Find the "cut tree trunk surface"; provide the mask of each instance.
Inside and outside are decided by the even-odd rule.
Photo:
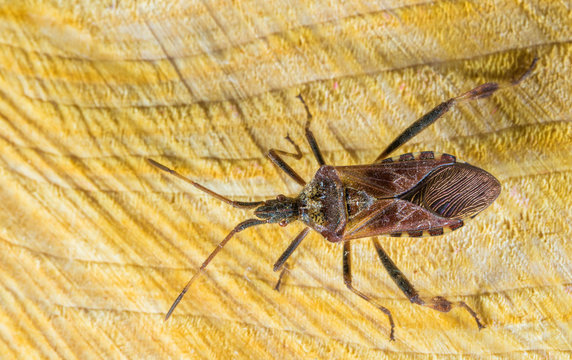
[[[33,2],[3,2],[0,13],[0,358],[30,358],[381,359],[569,358],[572,354],[572,79],[572,12],[568,1],[309,1],[177,2],[85,1]],[[264,157],[271,147],[292,151],[287,134],[302,147],[303,159],[286,161],[307,181],[318,168],[304,137],[305,111],[296,95],[301,93],[314,116],[311,126],[328,164],[353,165],[371,162],[399,132],[438,103],[488,81],[509,81],[526,69],[536,55],[540,59],[533,74],[517,87],[502,90],[491,97],[460,105],[396,153],[429,150],[452,154],[497,176],[503,193],[493,205],[462,228],[444,236],[427,238],[379,238],[383,247],[424,297],[441,296],[468,303],[487,327],[479,332],[471,316],[460,308],[444,314],[409,303],[384,270],[369,239],[354,240],[352,256],[355,286],[394,313],[396,341],[390,343],[387,317],[343,286],[342,247],[311,233],[293,255],[279,293],[272,289],[278,277],[271,267],[303,225],[262,226],[239,233],[212,262],[166,323],[162,320],[174,299],[199,265],[234,226],[251,215],[246,211],[235,209],[150,166],[144,159],[153,159],[234,200],[256,201],[298,193],[301,188]]]

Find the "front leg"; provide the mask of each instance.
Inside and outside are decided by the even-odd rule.
[[[274,288],[278,292],[284,276],[289,269],[286,262],[291,255],[296,249],[309,232],[311,228],[307,227],[299,233],[275,263],[273,269],[275,272],[282,269],[281,274],[280,272],[279,278]]]
[[[307,120],[305,128],[305,132],[307,140],[315,157],[317,161],[320,166],[325,165],[325,162],[322,155],[316,140],[312,132],[309,127],[311,119],[312,119],[312,115],[308,107],[301,94],[300,93],[297,97],[300,99],[305,109],[307,116]]]
[[[302,158],[302,153],[299,147],[289,136],[286,136],[286,140],[290,142],[294,147],[297,153],[292,153],[281,150],[275,149],[270,149],[268,153],[267,152],[267,157],[277,166],[299,184],[302,186],[306,186],[306,182],[280,157],[280,155],[289,156],[294,158],[298,160]]]
[[[379,257],[382,263],[397,286],[398,286],[411,302],[422,306],[426,306],[441,312],[449,312],[453,306],[460,306],[467,310],[475,320],[479,329],[484,328],[475,311],[469,307],[466,303],[461,301],[454,304],[443,297],[437,296],[427,302],[420,298],[417,292],[413,286],[404,275],[396,266],[383,249],[376,238],[373,241]]]

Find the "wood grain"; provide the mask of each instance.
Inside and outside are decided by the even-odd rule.
[[[0,358],[54,358],[381,359],[570,358],[572,350],[572,122],[572,13],[568,1],[300,1],[206,1],[154,2],[65,0],[57,2],[5,2],[0,8]],[[466,302],[477,310],[487,328],[479,332],[471,318],[461,309],[444,314],[410,304],[383,270],[368,239],[355,241],[353,253],[356,286],[393,311],[396,322],[396,342],[389,342],[386,317],[343,287],[341,248],[311,233],[293,256],[292,268],[278,293],[272,289],[277,278],[271,266],[302,226],[263,226],[240,233],[213,262],[166,324],[162,320],[172,301],[200,263],[233,226],[250,215],[245,211],[233,209],[158,171],[144,161],[148,156],[235,200],[260,200],[301,190],[264,157],[269,148],[289,149],[286,133],[303,146],[304,158],[290,163],[307,180],[317,168],[303,135],[306,114],[296,95],[301,92],[314,115],[312,127],[328,163],[350,165],[371,161],[400,131],[434,105],[486,81],[508,81],[525,69],[536,54],[540,59],[534,74],[519,86],[458,108],[402,148],[402,152],[429,150],[450,153],[495,175],[502,182],[502,193],[494,205],[462,229],[438,238],[380,238],[388,253],[424,296],[441,295]]]

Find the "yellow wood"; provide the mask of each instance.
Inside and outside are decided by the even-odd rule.
[[[204,1],[156,2],[67,0],[56,2],[4,2],[0,9],[0,358],[90,358],[347,359],[570,358],[572,349],[572,122],[572,16],[568,1],[299,1]],[[396,320],[396,342],[389,342],[387,317],[343,287],[340,247],[311,234],[292,257],[292,269],[278,294],[272,288],[277,278],[271,266],[302,226],[264,226],[240,233],[215,259],[166,324],[162,319],[181,288],[214,247],[248,213],[230,207],[151,167],[144,159],[150,157],[235,200],[259,200],[299,192],[299,187],[271,164],[263,154],[272,147],[289,150],[286,133],[303,146],[303,160],[287,160],[307,180],[317,167],[303,136],[305,113],[296,96],[301,91],[314,115],[312,127],[328,163],[344,165],[369,162],[407,125],[438,103],[486,81],[508,81],[525,69],[535,55],[540,58],[536,71],[518,87],[504,90],[493,97],[462,105],[405,146],[400,152],[431,150],[449,153],[492,172],[502,183],[503,191],[496,203],[462,229],[442,237],[415,239],[380,238],[388,253],[424,296],[442,295],[469,303],[480,315],[487,328],[479,332],[470,316],[457,308],[446,315],[410,304],[386,274],[367,239],[354,242],[355,285],[391,310]]]

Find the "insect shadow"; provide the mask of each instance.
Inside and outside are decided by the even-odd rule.
[[[343,244],[343,276],[345,285],[353,292],[386,314],[390,325],[389,340],[394,340],[395,325],[391,312],[385,307],[374,302],[371,297],[352,286],[351,263],[351,240],[379,235],[420,237],[425,236],[438,236],[461,227],[466,220],[475,216],[493,203],[500,193],[501,186],[498,180],[484,170],[466,163],[457,162],[455,156],[428,151],[411,153],[389,158],[387,156],[445,114],[455,105],[461,102],[488,97],[500,89],[517,85],[531,73],[537,61],[536,57],[526,72],[512,82],[499,84],[494,82],[486,83],[440,104],[413,123],[394,140],[371,164],[352,166],[338,166],[326,165],[315,138],[309,127],[312,115],[302,96],[298,95],[308,116],[304,134],[320,167],[308,184],[280,156],[303,157],[299,147],[289,137],[285,138],[294,146],[296,154],[272,148],[267,154],[268,158],[303,188],[299,195],[293,198],[279,195],[274,199],[255,202],[232,201],[183,176],[177,172],[151,159],[147,159],[150,164],[185,181],[200,190],[236,208],[253,209],[255,217],[241,222],[221,241],[190,279],[165,316],[165,321],[169,318],[193,282],[234,235],[252,226],[273,223],[285,226],[297,219],[306,225],[274,264],[274,271],[282,270],[275,288],[278,290],[287,266],[286,261],[311,230],[318,232],[328,241]],[[381,262],[395,283],[412,303],[428,307],[441,312],[448,312],[455,306],[463,308],[473,317],[479,329],[485,328],[475,311],[463,301],[452,302],[439,295],[430,299],[423,299],[374,238],[373,242]]]

